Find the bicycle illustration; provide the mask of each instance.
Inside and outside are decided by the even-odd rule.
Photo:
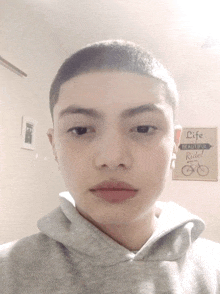
[[[209,171],[209,169],[208,167],[204,165],[200,165],[198,160],[191,160],[193,161],[188,161],[186,162],[191,164],[187,165],[186,165],[182,167],[182,173],[186,176],[190,176],[193,172],[197,171],[197,172],[200,176],[204,176],[208,175]]]

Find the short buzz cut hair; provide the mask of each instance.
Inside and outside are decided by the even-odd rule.
[[[107,40],[90,44],[75,53],[65,60],[58,71],[54,79],[50,89],[50,111],[53,120],[53,109],[58,100],[59,96],[60,87],[70,79],[85,73],[103,71],[117,71],[133,73],[150,77],[152,77],[160,81],[164,84],[166,91],[166,97],[167,101],[172,107],[174,112],[177,107],[178,101],[178,94],[176,89],[176,85],[170,74],[161,63],[142,47],[132,42],[121,40]]]

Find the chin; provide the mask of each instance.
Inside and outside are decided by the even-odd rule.
[[[135,209],[134,205],[132,208],[120,206],[114,206],[110,208],[106,207],[100,208],[95,211],[89,213],[89,218],[86,218],[95,224],[106,225],[129,225],[140,219],[145,216],[145,211],[142,211],[140,208],[136,207]]]

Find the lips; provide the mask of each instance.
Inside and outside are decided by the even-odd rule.
[[[91,188],[90,190],[121,190],[136,191],[139,189],[136,189],[132,186],[129,184],[125,182],[117,181],[112,182],[110,181],[105,181]]]
[[[113,203],[114,202],[121,202],[127,200],[125,199],[133,198],[136,194],[138,190],[129,184],[125,182],[121,182],[117,181],[112,182],[108,181],[105,181],[91,188],[90,191],[95,195],[100,198],[102,198],[109,202]]]

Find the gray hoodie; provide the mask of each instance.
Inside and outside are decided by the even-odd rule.
[[[160,293],[193,294],[220,293],[220,244],[215,243],[198,237],[204,229],[204,224],[202,220],[176,204],[171,202],[165,203],[157,202],[157,206],[161,208],[157,229],[151,237],[137,253],[132,252],[120,245],[94,226],[79,214],[72,203],[68,199],[67,193],[67,197],[61,197],[61,205],[49,214],[38,221],[39,233],[11,243],[3,245],[0,251],[0,266],[1,270],[0,283],[0,293],[5,294],[50,294],[54,293],[65,294],[75,293],[79,294],[130,294]]]

